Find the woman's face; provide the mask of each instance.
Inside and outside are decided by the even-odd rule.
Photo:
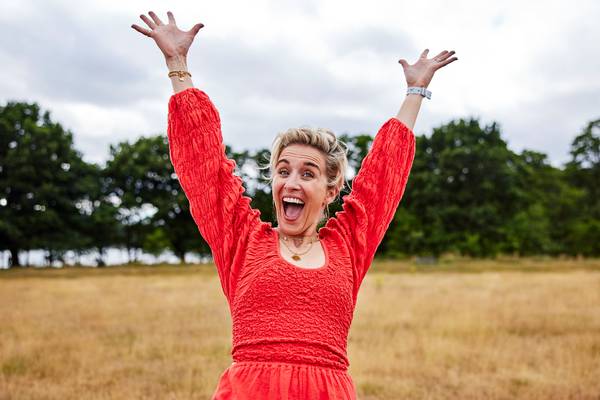
[[[309,145],[293,144],[284,148],[280,155],[275,168],[272,184],[272,192],[275,205],[279,230],[286,235],[290,236],[309,235],[314,235],[324,207],[334,199],[336,194],[335,189],[327,189],[326,163],[325,158],[321,151]],[[300,204],[289,203],[290,198],[297,199],[295,203],[304,203]]]

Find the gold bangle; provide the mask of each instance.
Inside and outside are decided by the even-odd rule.
[[[178,76],[180,82],[183,82],[186,75],[190,77],[191,79],[192,75],[187,71],[170,71],[168,75],[169,77]]]

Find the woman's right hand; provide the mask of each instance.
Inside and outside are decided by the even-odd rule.
[[[141,33],[153,39],[161,50],[167,61],[171,59],[175,59],[187,56],[188,51],[197,33],[204,26],[201,22],[197,24],[188,31],[182,31],[177,26],[173,15],[169,10],[167,14],[169,22],[166,26],[152,10],[148,13],[152,20],[142,14],[140,17],[148,26],[151,30],[146,29],[134,24],[131,27]]]

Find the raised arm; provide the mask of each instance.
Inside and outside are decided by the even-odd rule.
[[[375,137],[369,152],[363,161],[361,167],[353,181],[351,193],[344,197],[343,209],[327,222],[325,227],[339,234],[346,242],[350,253],[355,274],[355,296],[392,219],[403,195],[407,183],[415,153],[415,139],[413,130],[423,96],[410,94],[405,99],[396,117],[391,118],[382,125]],[[427,60],[427,49],[415,64],[410,65],[404,60],[400,60],[404,70],[408,86],[427,87],[437,69],[456,60],[451,57],[455,52],[442,52],[432,60]]]
[[[168,108],[168,133],[170,157],[180,183],[190,204],[190,211],[202,235],[211,249],[225,295],[231,301],[239,273],[240,261],[244,255],[249,234],[260,222],[260,212],[250,207],[250,198],[243,195],[244,191],[241,178],[234,174],[235,162],[227,158],[222,138],[220,117],[218,111],[206,93],[194,87],[188,75],[181,80],[177,77],[171,78],[174,92],[169,101]],[[187,71],[186,55],[194,36],[203,24],[197,24],[191,31],[183,32],[176,27],[173,15],[169,12],[169,25],[164,25],[154,13],[150,12],[153,22],[142,15],[141,17],[153,31],[150,32],[133,24],[133,28],[154,39],[163,53],[168,67]]]

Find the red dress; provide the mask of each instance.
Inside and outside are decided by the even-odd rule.
[[[325,264],[319,268],[311,269],[296,266],[281,258],[277,231],[268,223],[260,220],[260,211],[250,207],[250,198],[244,195],[241,178],[233,174],[236,162],[226,158],[218,112],[206,94],[197,88],[189,88],[172,96],[169,102],[168,133],[171,160],[190,204],[190,211],[203,237],[210,246],[223,290],[229,304],[232,320],[232,363],[221,375],[212,399],[260,400],[265,399],[356,399],[355,386],[348,372],[347,340],[359,288],[403,194],[414,157],[415,141],[413,132],[398,120],[392,117],[381,127],[354,181],[351,194],[344,197],[343,210],[328,220],[318,233],[326,258]]]

